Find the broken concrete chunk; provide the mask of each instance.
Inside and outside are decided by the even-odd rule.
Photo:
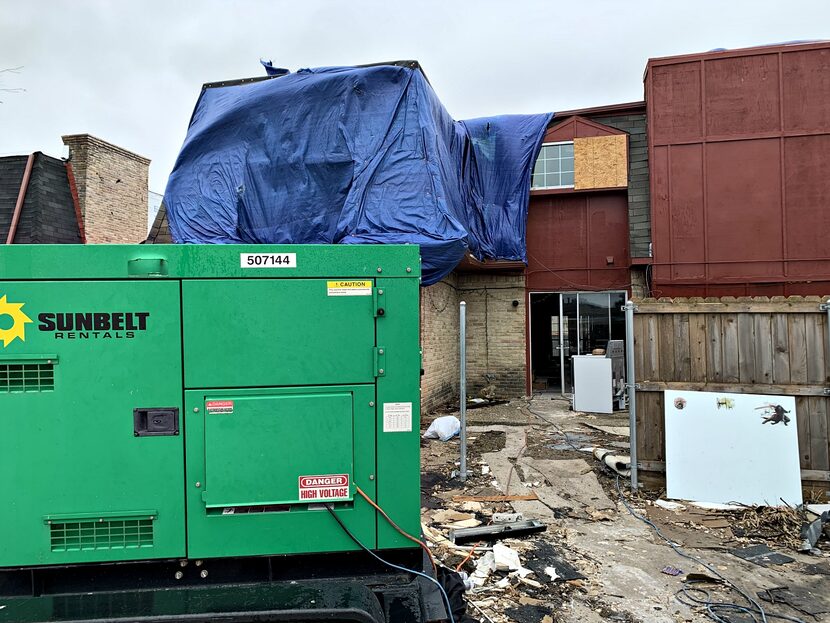
[[[654,505],[667,510],[672,511],[685,510],[686,507],[682,504],[677,502],[659,499],[654,502]]]
[[[483,510],[483,506],[480,502],[469,501],[461,503],[461,509],[466,512],[473,513],[481,512]]]

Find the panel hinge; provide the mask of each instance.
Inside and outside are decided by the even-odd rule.
[[[822,311],[830,311],[830,301],[826,301],[828,302],[821,303],[819,306],[819,310]]]
[[[374,377],[385,376],[385,363],[386,349],[382,347],[373,347]]]

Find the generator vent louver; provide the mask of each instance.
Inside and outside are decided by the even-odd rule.
[[[121,549],[133,549],[153,546],[153,520],[149,518],[135,519],[110,520],[106,519],[58,522],[53,521],[49,525],[50,529],[51,551],[56,552],[106,550]]]
[[[37,363],[0,363],[0,393],[44,392],[54,390],[54,364],[50,362],[39,362]]]

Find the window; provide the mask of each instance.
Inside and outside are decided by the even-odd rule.
[[[533,172],[531,187],[535,189],[566,188],[574,188],[574,159],[573,142],[543,144]]]

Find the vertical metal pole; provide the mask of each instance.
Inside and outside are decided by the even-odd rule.
[[[460,471],[460,477],[461,481],[466,481],[467,475],[467,441],[466,418],[466,302],[461,300],[460,304],[459,317],[460,339],[459,347],[460,359],[460,382],[459,386],[460,402],[460,417],[461,423],[460,440],[461,444]]]
[[[819,309],[826,312],[828,324],[827,325],[827,333],[828,345],[830,345],[830,299],[819,305]],[[825,387],[825,394],[827,394],[829,390]]]
[[[638,488],[637,451],[636,408],[636,380],[634,364],[634,313],[637,307],[628,299],[622,309],[625,311],[626,327],[625,347],[626,355],[626,367],[629,415],[631,474],[631,490],[635,492]]]
[[[563,311],[563,294],[559,292],[559,342],[560,364],[560,380],[561,384],[560,393],[564,398],[566,393],[565,384],[565,366],[564,343],[564,338],[565,330],[563,318],[564,318]]]

